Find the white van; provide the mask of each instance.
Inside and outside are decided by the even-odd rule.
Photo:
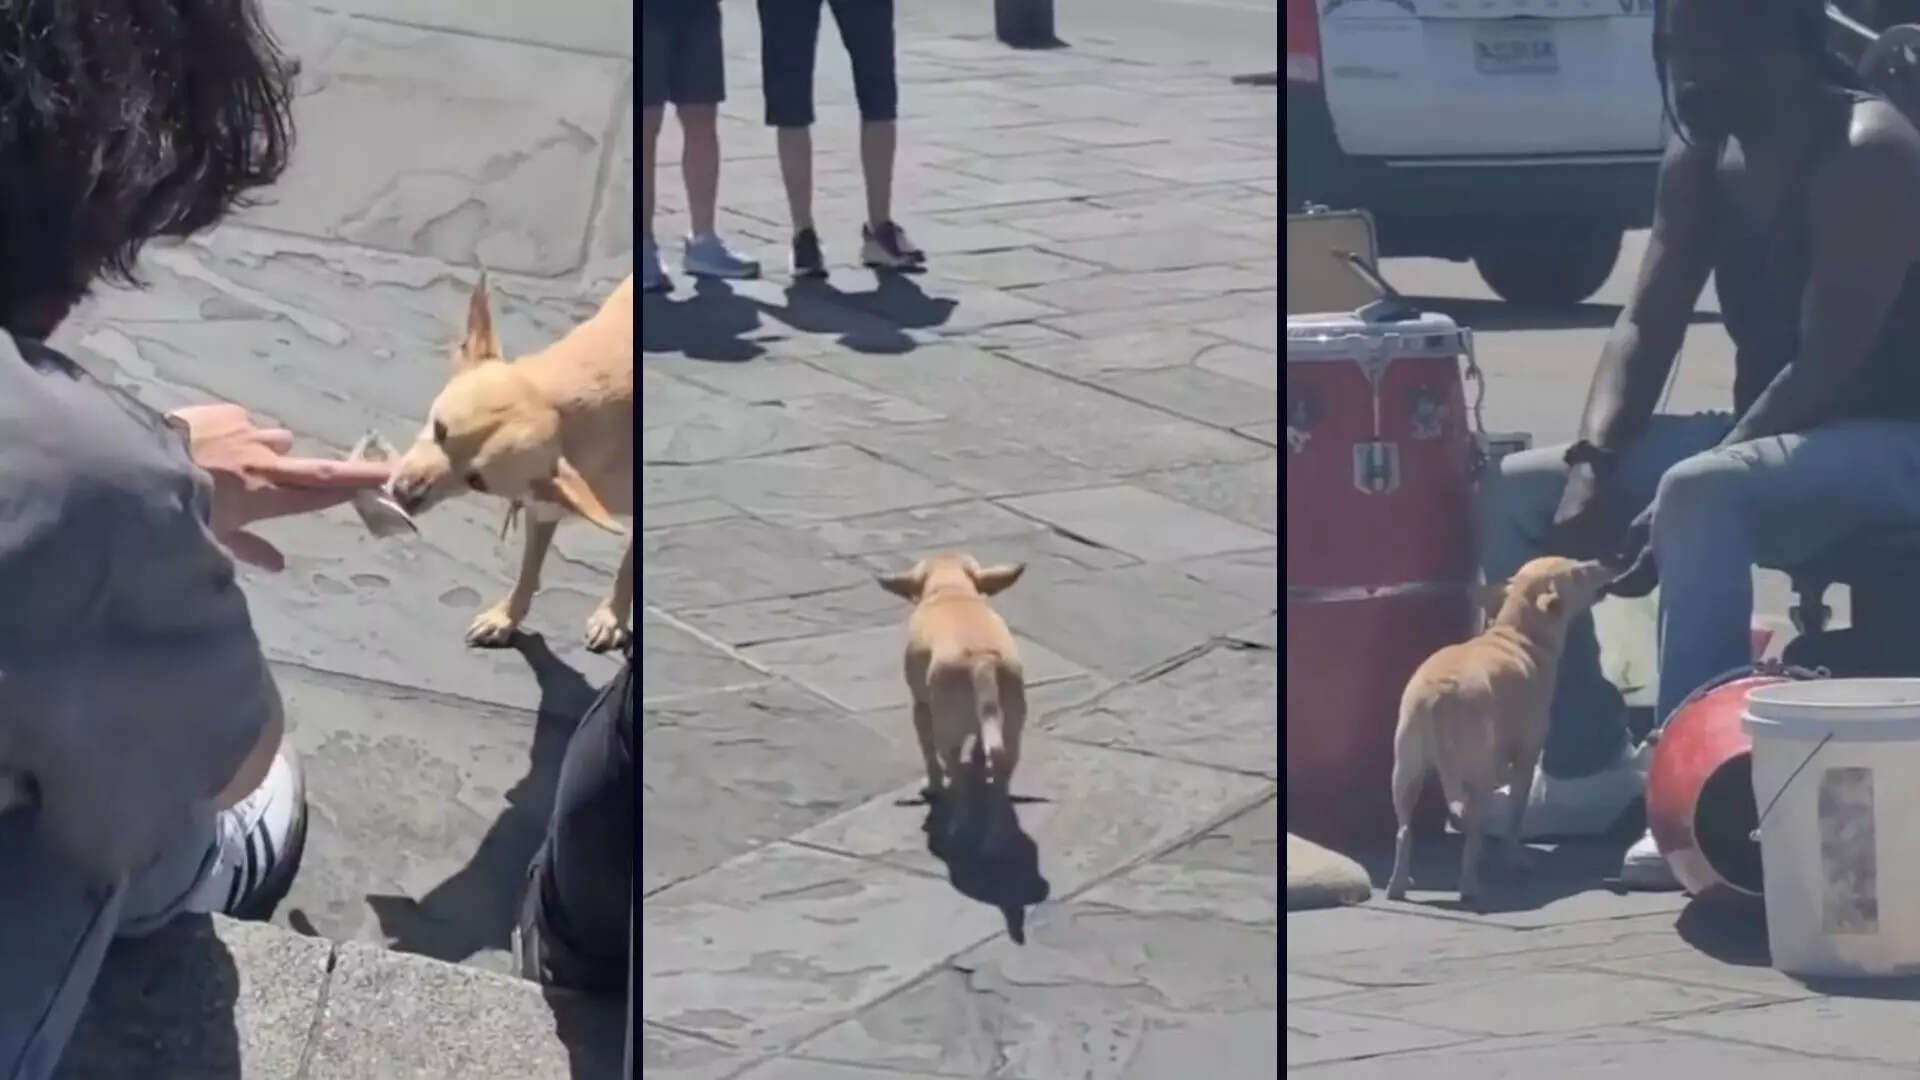
[[[1651,54],[1654,0],[1287,0],[1287,176],[1289,208],[1305,203],[1369,210],[1376,218],[1382,254],[1472,259],[1491,288],[1511,302],[1544,306],[1576,305],[1597,290],[1614,268],[1624,231],[1648,225],[1666,126]]]

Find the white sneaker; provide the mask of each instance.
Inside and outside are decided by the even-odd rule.
[[[239,803],[216,816],[218,839],[214,865],[187,905],[188,910],[247,918],[264,918],[291,885],[304,849],[307,813],[303,774],[286,748],[276,755],[262,784]]]
[[[1648,742],[1625,752],[1616,764],[1591,776],[1568,779],[1552,777],[1536,768],[1522,827],[1524,841],[1552,838],[1600,836],[1610,831],[1635,800],[1643,796],[1652,743]],[[1492,794],[1483,819],[1486,836],[1505,838],[1511,789],[1503,785]]]
[[[740,279],[751,279],[759,276],[760,266],[757,261],[746,259],[731,252],[717,236],[710,235],[702,237],[688,237],[684,242],[682,267],[686,273],[693,276]]]
[[[1628,889],[1644,891],[1676,891],[1681,887],[1670,866],[1659,850],[1650,830],[1625,853],[1620,876],[1620,883]]]
[[[641,286],[643,294],[666,292],[670,287],[670,283],[667,279],[659,259],[657,250],[651,239],[643,236],[642,241],[640,261]]]

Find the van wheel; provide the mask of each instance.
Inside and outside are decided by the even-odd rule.
[[[1501,297],[1512,304],[1533,308],[1568,308],[1587,300],[1605,283],[1617,262],[1625,231],[1616,225],[1579,223],[1538,229],[1516,225],[1510,230],[1521,242],[1483,250],[1473,258],[1482,279]]]

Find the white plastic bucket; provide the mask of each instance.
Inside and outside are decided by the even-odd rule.
[[[1765,906],[1773,966],[1795,975],[1833,977],[1888,977],[1920,974],[1920,679],[1825,679],[1760,686],[1749,693],[1743,726],[1753,738],[1752,773],[1760,836]]]

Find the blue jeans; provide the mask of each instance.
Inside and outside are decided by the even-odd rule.
[[[33,811],[24,808],[0,815],[0,1080],[45,1080],[52,1076],[86,1004],[112,939],[150,934],[184,911],[187,901],[215,862],[215,813],[208,807],[191,815],[174,834],[180,840],[131,879],[112,888],[90,888],[38,837]]]
[[[1655,505],[1653,544],[1660,575],[1657,717],[1661,722],[1700,684],[1751,660],[1752,566],[1792,567],[1859,529],[1880,525],[1920,525],[1920,422],[1849,421],[1715,449],[1733,422],[1727,414],[1654,417],[1644,436],[1622,452],[1607,493],[1627,516]],[[1570,629],[1555,694],[1541,771],[1567,780],[1592,774],[1617,762],[1629,742],[1622,696],[1602,675],[1592,616],[1582,616]],[[1483,481],[1477,513],[1481,563],[1488,580],[1503,580],[1538,553],[1564,490],[1564,445],[1511,454]]]

